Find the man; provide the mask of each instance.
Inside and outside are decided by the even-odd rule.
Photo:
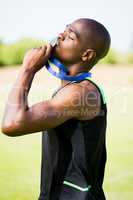
[[[42,144],[42,160],[41,183],[41,191],[39,200],[105,200],[104,193],[102,187],[106,158],[105,136],[106,128],[106,103],[100,89],[91,79],[87,79],[77,82],[62,81],[61,87],[53,96],[50,100],[41,102],[29,107],[27,99],[32,82],[35,75],[47,62],[51,55],[56,57],[58,59],[66,66],[69,71],[69,75],[74,76],[81,73],[89,71],[97,62],[107,54],[110,46],[110,35],[104,26],[96,21],[95,20],[83,18],[75,21],[66,27],[65,31],[58,36],[58,44],[54,47],[48,44],[37,49],[33,49],[28,52],[24,58],[23,64],[18,77],[11,92],[7,103],[3,120],[2,129],[3,133],[10,136],[18,136],[43,131]]]

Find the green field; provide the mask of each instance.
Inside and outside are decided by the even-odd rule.
[[[133,109],[133,67],[107,66],[99,66],[93,70],[96,78],[98,82],[102,83],[106,91],[108,106],[108,116],[107,139],[107,144],[108,158],[104,183],[104,189],[108,200],[133,200],[133,115],[132,117]],[[32,135],[23,136],[15,138],[8,137],[2,134],[0,136],[0,200],[36,200],[39,194],[40,174],[41,152],[41,133],[37,133]],[[43,100],[49,98],[51,94],[57,87],[59,83],[56,79],[52,78],[47,72],[42,70],[37,75],[33,84],[33,86],[30,92],[29,101],[30,105]],[[17,75],[19,68],[14,67],[10,68],[0,69],[0,120],[1,120],[6,99],[8,94]]]

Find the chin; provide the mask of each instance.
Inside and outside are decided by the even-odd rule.
[[[61,48],[57,46],[54,48],[53,55],[53,56],[59,60],[62,64],[66,65],[70,65],[70,61],[67,59],[65,58],[67,57],[64,57],[61,49],[59,49]]]

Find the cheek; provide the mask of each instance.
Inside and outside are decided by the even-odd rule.
[[[80,60],[81,58],[81,53],[78,47],[67,46],[67,47],[62,45],[58,50],[57,48],[57,53],[59,58],[63,61],[72,62],[76,62]]]

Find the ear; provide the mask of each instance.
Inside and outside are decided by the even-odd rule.
[[[83,53],[82,58],[82,60],[83,62],[91,60],[91,59],[96,57],[96,51],[92,49],[88,49]]]

